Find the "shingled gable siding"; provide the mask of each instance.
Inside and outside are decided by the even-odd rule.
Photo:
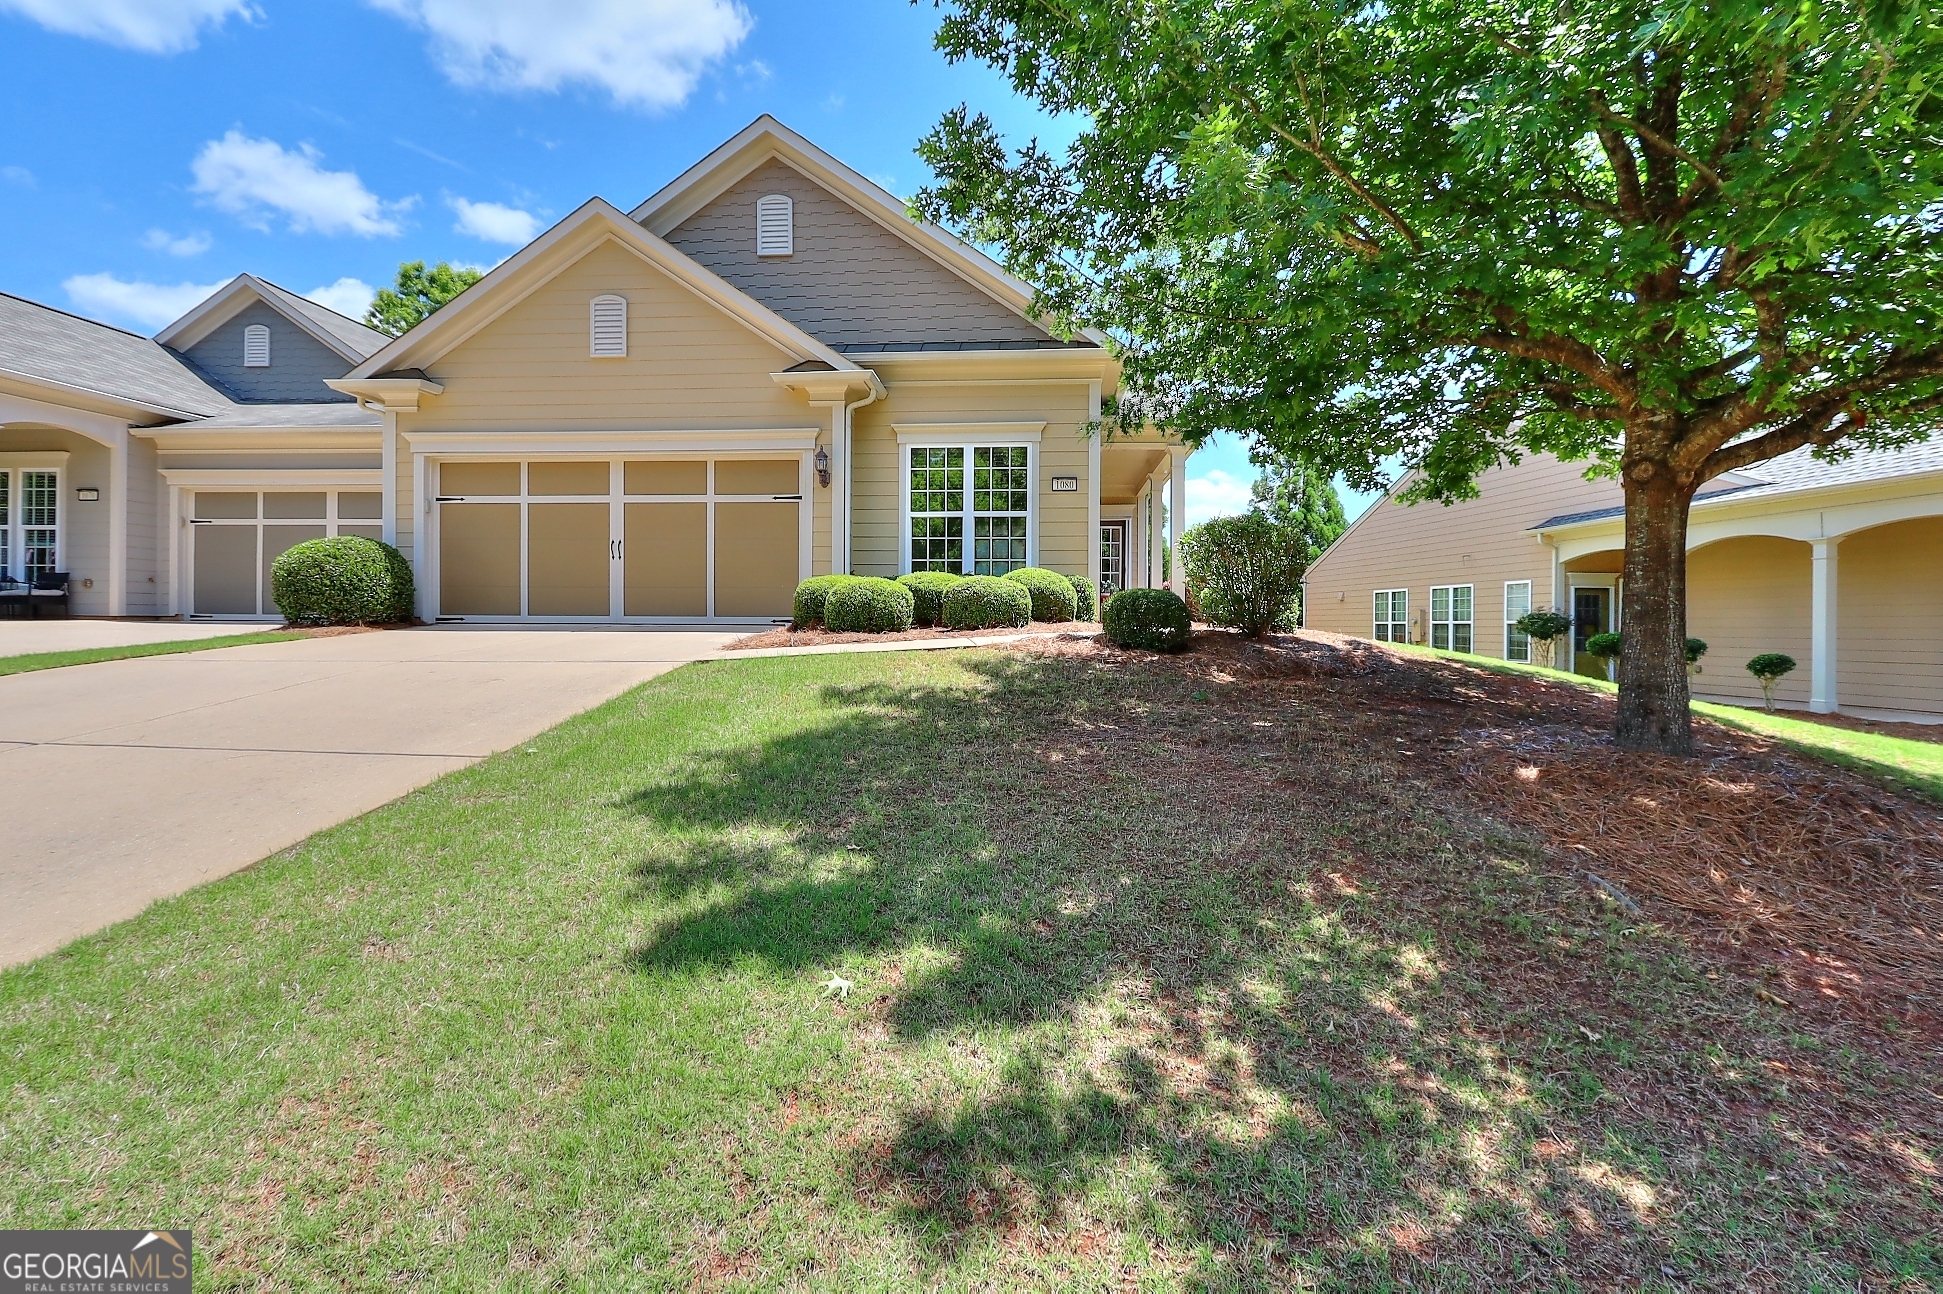
[[[1088,575],[1091,555],[1087,534],[1089,445],[1082,431],[1088,415],[1088,388],[1082,383],[901,387],[893,381],[889,399],[858,409],[853,424],[855,522],[853,570],[860,574],[894,576],[901,573],[902,480],[895,424],[943,424],[975,422],[1046,422],[1040,437],[1032,503],[1037,517],[1037,564],[1063,573]],[[1048,481],[1055,475],[1079,477],[1077,492],[1052,493]]]
[[[1552,603],[1551,550],[1527,531],[1530,526],[1551,516],[1618,506],[1623,499],[1615,481],[1584,481],[1585,464],[1565,464],[1549,456],[1535,456],[1515,466],[1494,469],[1479,479],[1479,498],[1447,506],[1432,502],[1406,506],[1385,499],[1372,505],[1375,511],[1309,573],[1305,620],[1309,628],[1363,637],[1372,633],[1372,593],[1379,589],[1408,588],[1410,612],[1427,611],[1432,585],[1474,585],[1475,648],[1480,655],[1503,656],[1504,583],[1531,580],[1534,608]]]
[[[778,159],[770,159],[680,225],[666,237],[675,247],[827,344],[870,346],[917,342],[1043,341],[1050,336]],[[789,257],[756,257],[756,202],[769,193],[787,194],[794,202],[794,251]]]
[[[325,386],[324,380],[343,377],[354,366],[271,307],[259,301],[245,308],[193,346],[180,352],[193,366],[244,402],[343,402],[352,399]],[[244,367],[244,329],[259,324],[268,327],[270,335],[270,366]]]
[[[401,431],[503,432],[528,436],[553,430],[680,431],[827,427],[828,415],[774,384],[769,375],[796,360],[617,243],[603,242],[430,366],[430,375],[447,385],[444,394],[426,401],[419,413],[399,415]],[[604,292],[618,292],[629,300],[629,348],[625,359],[591,359],[588,354],[588,302]],[[420,512],[411,502],[411,455],[399,453],[399,540],[409,546]],[[816,508],[827,509],[829,490],[817,491]]]

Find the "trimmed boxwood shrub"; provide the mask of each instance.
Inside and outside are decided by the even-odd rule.
[[[1607,632],[1592,635],[1587,640],[1585,646],[1586,653],[1603,660],[1612,660],[1620,657],[1623,647],[1623,639],[1620,633]]]
[[[793,622],[796,628],[806,628],[823,623],[826,599],[832,591],[862,577],[845,574],[834,574],[812,577],[801,582],[795,591],[793,606]]]
[[[942,624],[944,595],[953,587],[963,581],[963,576],[950,572],[929,571],[911,573],[899,577],[897,582],[911,591],[914,601],[914,621],[918,626],[931,627]]]
[[[824,607],[824,626],[834,632],[889,633],[906,631],[912,626],[914,600],[912,591],[895,581],[877,577],[856,578],[832,590],[827,596]]]
[[[1032,618],[1032,596],[1023,585],[1005,578],[988,576],[973,576],[963,579],[944,595],[942,610],[944,626],[953,629],[982,629],[998,627],[1025,627]]]
[[[276,558],[271,573],[272,600],[289,623],[310,625],[394,623],[413,619],[414,585],[410,564],[394,547],[366,537],[342,536],[309,540],[295,545]]]
[[[1026,588],[1030,596],[1032,620],[1042,622],[1066,622],[1074,619],[1076,598],[1069,577],[1043,568],[1026,567],[1010,571],[1005,578]]]
[[[1086,577],[1072,576],[1069,578],[1074,591],[1076,602],[1074,620],[1090,622],[1098,619],[1098,605],[1093,584]]]
[[[1191,633],[1191,624],[1186,603],[1169,589],[1133,588],[1119,591],[1107,602],[1103,617],[1105,636],[1116,645],[1159,652],[1180,652],[1188,646]]]

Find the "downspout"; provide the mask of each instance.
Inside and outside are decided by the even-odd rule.
[[[841,541],[841,553],[833,553],[832,568],[840,573],[851,573],[852,559],[852,491],[851,446],[852,417],[855,410],[873,403],[886,395],[881,379],[873,370],[863,370],[868,375],[869,389],[861,399],[841,405],[840,429],[833,429],[833,438],[837,441],[839,472],[838,483],[840,528],[833,526],[833,548]]]

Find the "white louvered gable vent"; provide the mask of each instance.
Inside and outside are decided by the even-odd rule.
[[[793,202],[789,196],[778,194],[762,196],[757,203],[757,256],[770,256],[785,257],[793,254]]]
[[[245,367],[270,367],[270,332],[266,325],[254,324],[244,328],[244,355],[243,362]]]
[[[593,298],[590,307],[590,356],[595,357],[627,357],[627,300],[619,295],[603,294]]]

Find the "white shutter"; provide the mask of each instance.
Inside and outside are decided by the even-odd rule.
[[[590,307],[590,356],[595,357],[627,357],[627,303],[624,297],[605,293],[592,299]]]
[[[270,367],[270,334],[267,326],[259,324],[247,326],[244,331],[244,367]]]
[[[774,194],[761,197],[757,204],[757,255],[785,257],[793,254],[793,202],[787,195]]]

